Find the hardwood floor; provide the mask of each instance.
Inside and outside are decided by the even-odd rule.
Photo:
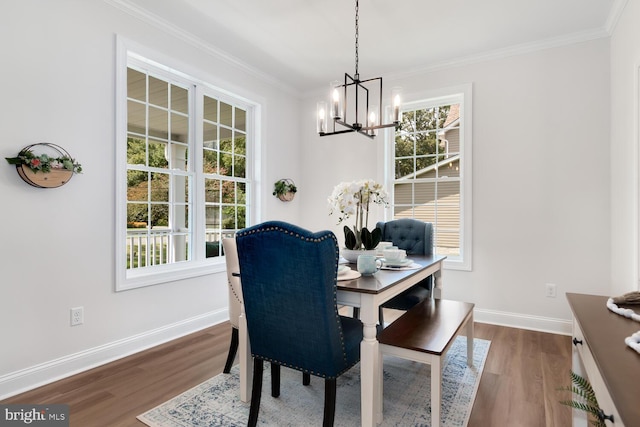
[[[221,324],[114,362],[7,399],[0,403],[19,403],[32,404],[65,403],[70,405],[70,426],[81,427],[145,426],[135,416],[222,372],[228,349],[231,327],[227,324]],[[571,346],[570,337],[526,330],[475,323],[475,337],[491,340],[491,346],[468,427],[571,426],[571,410],[557,402],[571,397],[557,391],[558,387],[568,385],[571,366]]]

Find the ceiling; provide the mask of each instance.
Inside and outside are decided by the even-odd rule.
[[[359,0],[359,71],[362,79],[382,76],[387,79],[412,73],[486,58],[572,43],[608,36],[626,0],[391,0]],[[317,91],[333,80],[342,79],[345,72],[355,73],[355,0],[182,0],[161,1],[153,0],[118,0],[139,12],[216,51],[222,51],[230,60],[242,63],[253,71],[297,92]]]

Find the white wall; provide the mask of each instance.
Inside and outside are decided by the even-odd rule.
[[[258,182],[265,201],[260,208],[262,219],[278,218],[294,221],[298,216],[299,202],[284,204],[271,196],[274,181],[283,176],[299,181],[300,165],[286,157],[298,158],[296,121],[289,118],[297,112],[299,102],[285,91],[258,78],[257,74],[224,61],[186,40],[163,31],[100,0],[25,1],[4,3],[0,15],[0,39],[2,43],[0,126],[0,156],[11,157],[28,144],[46,141],[63,146],[82,164],[85,172],[58,189],[38,189],[25,184],[11,165],[0,166],[1,222],[3,226],[3,247],[0,259],[0,333],[3,345],[0,354],[0,397],[88,366],[228,318],[225,273],[118,293],[114,292],[114,122],[115,42],[117,33],[188,67],[184,71],[263,104],[262,167]],[[74,327],[69,326],[69,308],[84,306],[85,325]]]
[[[569,333],[570,312],[564,294],[570,292],[610,294],[610,249],[609,76],[609,40],[602,39],[582,43],[385,81],[385,86],[403,86],[404,99],[415,99],[430,91],[471,82],[473,88],[473,272],[445,270],[443,297],[474,302],[479,320]],[[379,166],[383,139],[372,142],[358,135],[319,137],[313,134],[313,114],[316,98],[308,97],[303,132],[303,162],[306,166],[305,184],[313,178],[313,190],[304,195],[305,216],[300,219],[309,228],[329,228],[342,235],[333,218],[327,216],[326,198],[337,181],[370,177],[383,179]],[[545,283],[556,283],[558,295],[555,299],[545,297]]]
[[[638,135],[640,111],[638,107],[640,96],[639,74],[640,60],[640,3],[629,0],[611,38],[611,192],[612,222],[611,228],[612,240],[611,260],[612,268],[611,295],[619,295],[632,290],[638,290],[638,223],[639,219],[638,212]]]

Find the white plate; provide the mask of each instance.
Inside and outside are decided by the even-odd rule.
[[[397,261],[389,261],[383,258],[382,260],[384,264],[384,266],[393,267],[404,267],[409,265],[413,263],[414,262],[410,259],[406,259]]]
[[[337,271],[338,275],[340,275],[346,273],[346,272],[351,270],[349,266],[345,265],[338,265],[338,267]]]

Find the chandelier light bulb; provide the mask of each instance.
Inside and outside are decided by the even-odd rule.
[[[321,134],[327,133],[326,132],[326,126],[327,122],[326,113],[327,111],[325,102],[318,102],[317,105],[317,132]]]

